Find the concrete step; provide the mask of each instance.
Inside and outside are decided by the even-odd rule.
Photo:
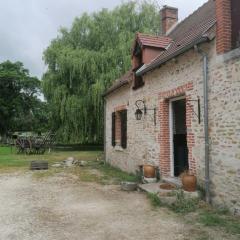
[[[143,184],[139,184],[138,187],[139,189],[145,192],[152,193],[159,193],[160,189],[159,187],[160,183],[158,182],[156,183],[151,183]]]
[[[162,182],[158,182],[156,183],[140,184],[138,186],[139,189],[148,193],[158,194],[159,196],[166,197],[170,195],[172,195],[173,192],[177,190],[176,189],[174,190],[162,189],[161,190],[160,185],[164,183]]]
[[[162,183],[163,182],[175,185],[177,188],[182,188],[182,182],[180,178],[176,177],[163,177],[162,179]]]
[[[162,201],[161,202],[167,205],[170,205],[176,202],[178,198],[177,199],[177,194],[179,191],[178,187],[174,190],[170,190],[162,189],[160,187],[161,184],[166,184],[166,182],[164,182],[160,181],[162,182],[143,184],[139,184],[137,188],[148,193],[157,194],[158,198]],[[200,197],[200,193],[197,191],[193,192],[189,192],[183,191],[184,197],[184,198],[189,199],[193,199],[198,198]],[[173,184],[172,180],[171,182],[168,181],[167,183]],[[173,182],[176,183],[176,181]],[[179,184],[178,181],[177,184]]]

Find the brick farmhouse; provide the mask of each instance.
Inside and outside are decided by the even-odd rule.
[[[140,33],[136,33],[132,50],[132,66],[130,70],[113,84],[104,94],[105,104],[105,156],[107,162],[129,172],[136,172],[141,164],[151,164],[159,168],[161,178],[168,177],[177,178],[184,170],[188,170],[197,176],[198,184],[209,189],[209,201],[218,206],[226,206],[236,213],[240,213],[240,47],[240,0],[210,0],[202,6],[184,20],[178,23],[178,9],[166,6],[160,11],[162,20],[162,33],[158,36],[152,36]]]

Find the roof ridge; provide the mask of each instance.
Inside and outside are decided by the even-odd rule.
[[[168,36],[154,35],[153,35],[145,33],[137,32],[137,35],[141,35],[150,37],[159,38],[166,38],[170,39],[172,38]]]
[[[170,37],[170,36],[174,31],[178,29],[178,27],[186,22],[190,18],[202,9],[208,4],[210,4],[208,3],[215,0],[209,0],[203,4],[199,7],[193,12],[186,17],[176,25],[174,29],[173,28],[171,32],[168,32],[170,33],[166,36]]]

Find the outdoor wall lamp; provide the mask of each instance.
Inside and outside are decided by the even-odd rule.
[[[154,125],[156,125],[156,108],[154,108],[150,109],[146,107],[145,102],[144,100],[137,100],[135,103],[135,104],[137,108],[135,112],[136,121],[137,120],[141,120],[144,113],[145,116],[147,113],[147,111],[153,111],[154,113]]]

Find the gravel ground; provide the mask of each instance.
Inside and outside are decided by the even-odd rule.
[[[118,186],[108,185],[100,185],[96,183],[91,183],[79,182],[76,176],[62,172],[46,178],[39,179],[34,177],[32,172],[25,173],[0,174],[0,240],[91,240],[148,240],[163,239],[161,240],[193,239],[193,235],[189,233],[197,230],[188,227],[181,219],[171,212],[162,208],[157,210],[152,208],[145,194],[137,192],[133,192],[129,193],[121,191]]]

